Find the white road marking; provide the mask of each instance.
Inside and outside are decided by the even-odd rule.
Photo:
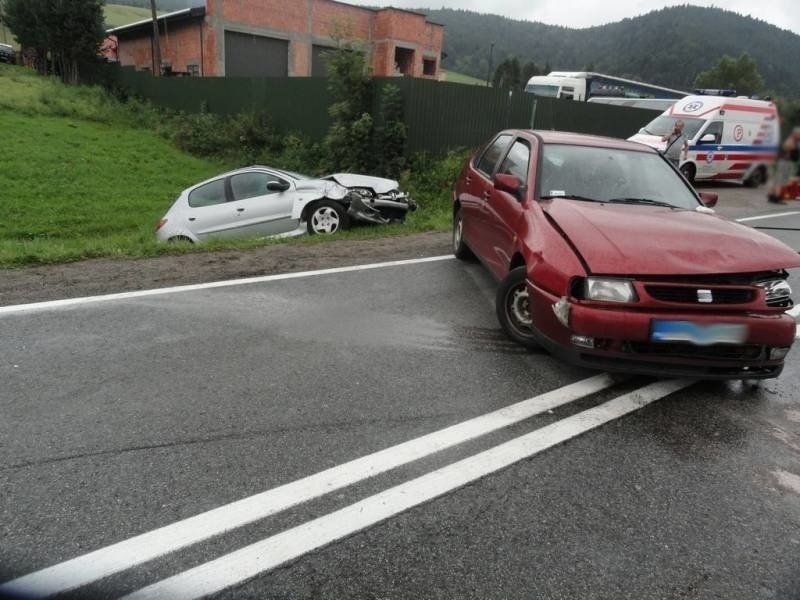
[[[0,315],[14,314],[75,306],[96,303],[186,292],[238,286],[269,282],[370,270],[443,261],[454,259],[452,255],[440,256],[335,268],[229,280],[199,284],[118,293],[95,296],[66,299],[0,307]]]
[[[800,211],[790,211],[788,212],[776,213],[758,216],[736,219],[737,222],[745,222],[775,218],[779,217],[796,215],[800,214]]]
[[[463,460],[459,461],[341,509],[144,588],[126,596],[125,600],[188,599],[199,598],[244,582],[264,572],[454,490],[641,408],[690,385],[692,381],[674,380],[657,382]]]
[[[403,443],[290,483],[123,541],[27,575],[0,585],[0,597],[7,595],[31,598],[44,597],[71,590],[166,554],[278,513],[289,508],[387,471],[481,436],[611,387],[618,381],[607,374],[601,374]]]

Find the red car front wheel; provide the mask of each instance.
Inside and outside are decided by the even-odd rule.
[[[497,291],[496,304],[497,317],[504,331],[516,342],[528,348],[538,348],[539,346],[533,333],[533,317],[528,289],[526,283],[527,269],[524,265],[514,269],[502,280]]]

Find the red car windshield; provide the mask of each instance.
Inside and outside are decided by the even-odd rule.
[[[648,204],[693,210],[702,205],[679,175],[659,156],[653,153],[608,148],[559,144],[544,144],[539,180],[539,197],[543,199],[550,198],[559,198],[633,204]]]

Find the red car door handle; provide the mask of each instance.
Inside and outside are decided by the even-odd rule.
[[[465,179],[466,184],[471,184],[471,180],[472,181],[471,177],[467,176]]]
[[[484,191],[483,194],[483,198],[488,201],[491,195],[489,191]]]

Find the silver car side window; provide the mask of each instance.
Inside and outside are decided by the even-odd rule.
[[[230,178],[232,192],[234,201],[242,200],[267,195],[277,193],[266,189],[269,182],[283,182],[283,180],[271,174],[260,172],[250,172],[235,175]]]
[[[226,202],[225,187],[225,183],[224,179],[217,179],[190,192],[188,200],[190,206],[196,208],[216,205],[221,204]]]

